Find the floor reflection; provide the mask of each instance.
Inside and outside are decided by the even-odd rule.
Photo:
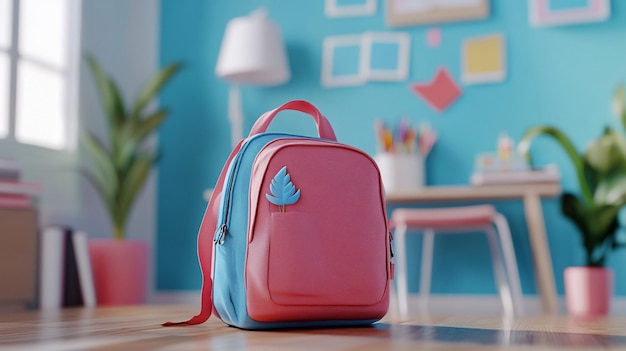
[[[563,346],[607,346],[626,345],[626,336],[614,336],[608,335],[586,334],[533,331],[498,330],[439,326],[398,325],[380,323],[373,326],[377,331],[373,335],[381,336],[381,331],[389,338],[396,340],[406,340],[457,343],[470,343],[488,345],[520,345]]]

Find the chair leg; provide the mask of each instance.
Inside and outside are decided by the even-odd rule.
[[[501,213],[496,213],[494,220],[494,224],[496,227],[504,255],[505,265],[512,295],[516,314],[520,315],[524,315],[523,297],[517,262],[510,231],[506,218]]]
[[[407,275],[406,248],[406,234],[407,228],[406,224],[397,224],[394,234],[396,246],[396,277],[397,291],[398,309],[401,317],[404,318],[408,316],[408,298]]]
[[[429,294],[430,292],[431,286],[432,264],[434,247],[434,229],[429,228],[424,231],[422,245],[422,255],[420,277],[420,302],[423,311],[428,311]]]
[[[514,316],[514,310],[513,299],[509,284],[507,280],[503,262],[502,261],[499,243],[498,244],[497,236],[493,228],[490,226],[485,228],[489,244],[492,257],[495,278],[503,305],[504,315],[507,316]]]

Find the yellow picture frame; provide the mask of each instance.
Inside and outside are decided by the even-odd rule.
[[[506,77],[506,41],[503,35],[499,34],[492,34],[484,36],[471,38],[465,40],[462,49],[462,81],[466,84],[495,83],[503,81]]]

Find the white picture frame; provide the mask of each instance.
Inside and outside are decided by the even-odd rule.
[[[366,32],[363,36],[363,58],[362,63],[365,77],[369,81],[403,81],[408,79],[409,69],[410,43],[410,37],[408,33],[400,32]],[[390,67],[375,67],[375,59],[376,51],[387,51],[380,54],[387,54],[395,55],[395,60]],[[376,49],[376,45],[395,46],[395,48],[382,48]]]
[[[334,36],[326,37],[323,43],[321,84],[326,87],[353,86],[362,85],[367,81],[362,62],[363,52],[363,35],[345,35],[343,36]],[[353,63],[357,71],[351,74],[335,73],[337,55],[339,50],[351,47],[358,47],[359,52],[359,56]]]
[[[339,0],[325,0],[325,13],[327,17],[331,18],[348,17],[367,16],[374,15],[377,10],[377,0],[362,0],[362,3],[358,4],[348,4],[350,5],[341,4]]]
[[[561,9],[551,9],[551,0],[529,0],[529,21],[532,26],[538,27],[566,25],[605,21],[610,17],[610,0],[588,0],[587,6]]]
[[[408,79],[410,62],[410,34],[402,32],[366,32],[361,34],[325,37],[323,44],[321,84],[325,87],[356,86],[364,84],[370,81],[404,81]],[[350,66],[347,74],[340,72],[341,50],[347,48],[358,48],[358,57],[349,57]],[[383,67],[377,66],[382,63]]]

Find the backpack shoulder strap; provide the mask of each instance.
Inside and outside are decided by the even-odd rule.
[[[213,243],[214,233],[216,229],[219,205],[222,195],[222,190],[226,174],[230,163],[241,147],[243,140],[241,140],[235,147],[225,163],[211,196],[206,210],[204,214],[198,234],[198,257],[202,273],[203,279],[201,294],[201,310],[199,314],[184,322],[168,322],[161,324],[164,326],[179,326],[200,324],[208,320],[211,315],[213,307],[212,298],[212,281]]]

